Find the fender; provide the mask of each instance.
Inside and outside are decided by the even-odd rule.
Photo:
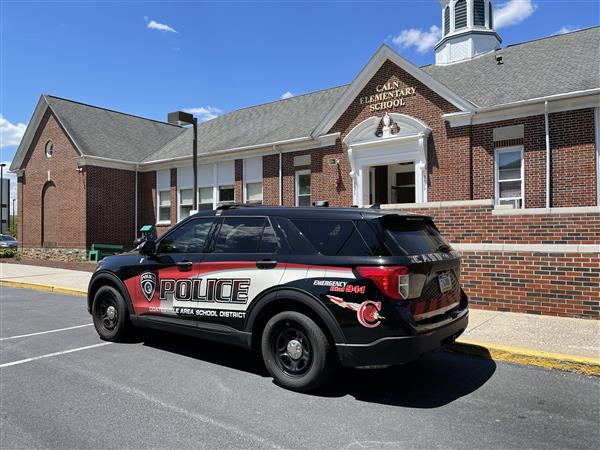
[[[110,281],[111,284],[115,285],[125,300],[127,305],[129,314],[133,317],[134,313],[133,305],[128,291],[120,278],[112,272],[105,270],[100,270],[102,271],[95,272],[92,277],[89,284],[87,301],[88,311],[91,313],[93,298],[91,298],[90,293],[97,284],[102,284],[102,281]]]
[[[285,289],[272,290],[264,295],[259,299],[252,302],[248,311],[245,327],[245,331],[251,333],[256,320],[263,309],[279,299],[284,298],[304,305],[317,314],[327,327],[336,344],[342,343],[346,343],[346,339],[337,320],[334,317],[332,312],[317,298],[313,295],[303,290],[286,287]]]

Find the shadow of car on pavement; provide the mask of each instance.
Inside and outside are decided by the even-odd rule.
[[[444,350],[425,355],[418,360],[404,365],[378,369],[362,369],[339,367],[331,381],[316,391],[301,395],[309,395],[323,397],[341,397],[349,395],[360,401],[412,408],[437,408],[450,403],[475,391],[485,384],[493,375],[496,369],[496,363],[489,357],[473,356]],[[236,347],[195,338],[188,338],[169,333],[152,331],[142,333],[141,342],[146,346],[265,377],[269,376],[259,356],[251,351]]]

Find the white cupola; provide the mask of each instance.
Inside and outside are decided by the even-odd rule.
[[[440,65],[454,63],[469,60],[479,55],[495,50],[500,47],[502,40],[495,30],[493,12],[493,0],[439,0],[442,7],[442,38],[436,45],[436,64]]]

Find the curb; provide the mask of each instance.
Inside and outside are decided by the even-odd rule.
[[[586,375],[600,377],[600,358],[595,358],[540,351],[529,349],[507,346],[491,343],[466,340],[459,340],[447,347],[450,351],[477,356],[496,361],[501,361],[523,365],[528,365],[565,371],[581,373]],[[82,297],[87,297],[87,291],[58,286],[7,280],[0,280],[0,286],[30,289],[40,291],[58,293]]]
[[[22,288],[46,292],[58,293],[68,295],[83,297],[87,297],[87,292],[82,290],[60,286],[50,285],[35,283],[15,281],[9,280],[0,280],[0,286],[3,286],[17,288]]]
[[[551,369],[581,373],[586,375],[600,377],[600,358],[596,358],[564,354],[547,352],[529,349],[507,346],[492,343],[463,340],[459,340],[447,347],[453,351],[477,356],[492,360],[508,362],[516,364],[536,366]]]

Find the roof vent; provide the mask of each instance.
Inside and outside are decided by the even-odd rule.
[[[497,65],[501,65],[504,64],[503,59],[503,54],[501,52],[497,52],[495,55],[495,58]]]

